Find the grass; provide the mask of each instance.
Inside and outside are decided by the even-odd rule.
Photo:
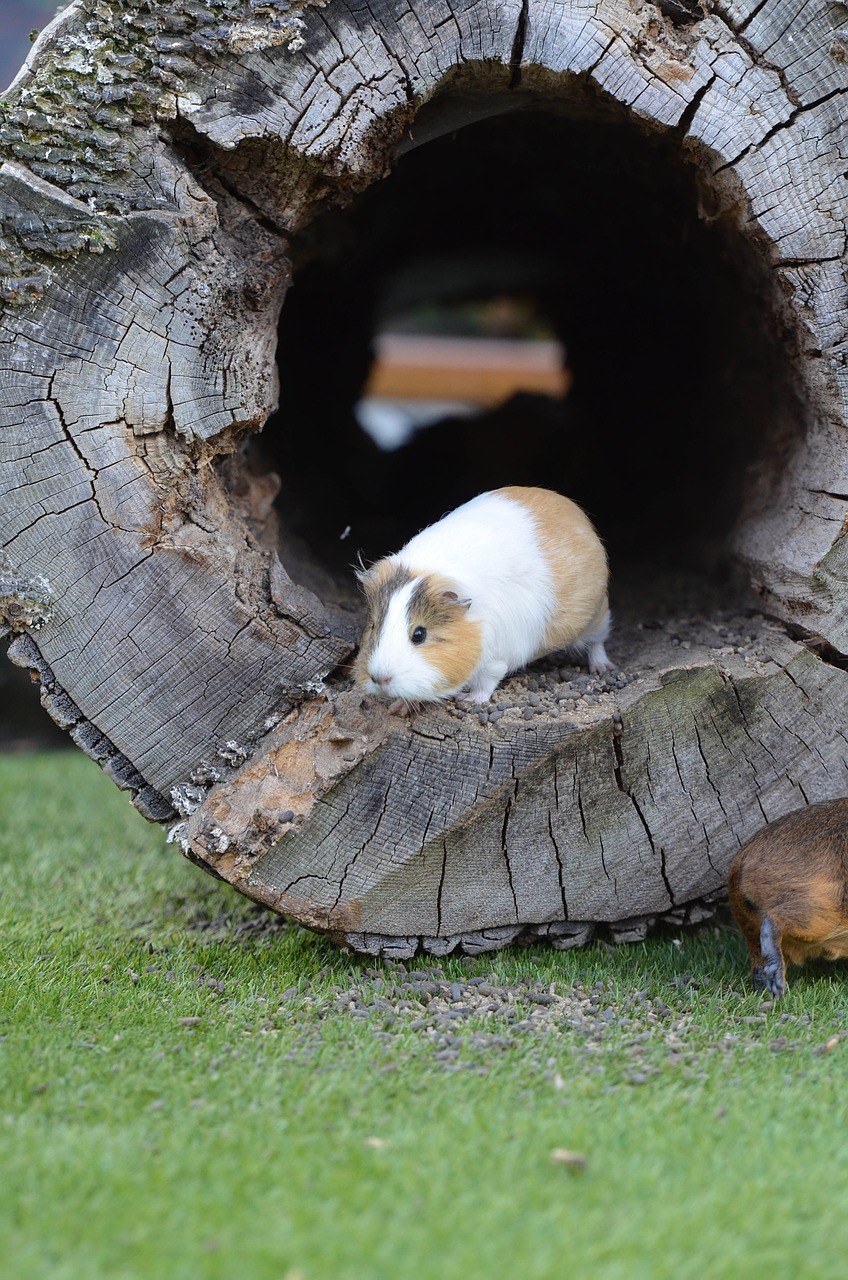
[[[559,1278],[816,1277],[841,1273],[848,1246],[848,1148],[848,1033],[844,969],[822,967],[797,976],[785,1001],[773,1008],[750,993],[741,942],[725,928],[629,947],[562,953],[539,949],[476,959],[374,967],[295,927],[273,927],[266,916],[180,859],[88,760],[70,754],[0,758],[0,1170],[0,1250],[4,1274],[19,1280],[207,1280],[323,1280]],[[418,989],[437,972],[460,986],[429,1001]],[[562,1146],[585,1155],[585,1172],[552,1162],[551,1151]]]

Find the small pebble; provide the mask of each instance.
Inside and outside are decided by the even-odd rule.
[[[551,1150],[550,1157],[552,1163],[566,1168],[575,1173],[582,1173],[587,1167],[586,1157],[581,1153],[565,1148],[558,1147]]]

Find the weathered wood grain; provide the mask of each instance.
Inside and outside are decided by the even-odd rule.
[[[466,933],[553,923],[625,920],[637,915],[656,917],[719,893],[732,855],[758,826],[808,801],[842,793],[848,783],[848,675],[771,631],[763,654],[753,661],[691,649],[686,668],[663,668],[601,698],[582,725],[547,713],[559,684],[545,686],[541,713],[525,719],[526,702],[481,730],[476,714],[434,710],[415,718],[411,731],[353,692],[339,694],[274,730],[267,752],[209,795],[180,834],[196,855],[249,895],[336,934],[456,938]]]
[[[9,305],[2,321],[5,355],[0,446],[4,557],[18,578],[41,581],[49,602],[36,640],[41,663],[105,738],[130,757],[146,784],[166,795],[204,761],[223,766],[229,742],[242,751],[291,693],[326,674],[351,647],[324,619],[301,626],[305,602],[293,598],[281,613],[271,594],[269,553],[256,546],[216,478],[203,443],[259,427],[276,402],[275,323],[288,276],[284,242],[222,198],[219,206],[162,155],[158,166],[171,208],[93,218],[90,208],[7,160],[0,174],[3,223],[21,248],[36,243],[45,297],[37,304]]]
[[[846,226],[848,9],[819,0],[721,0],[694,14],[625,0],[425,0],[248,5],[244,0],[176,1],[150,9],[116,0],[76,0],[46,31],[3,103],[0,118],[0,629],[13,632],[12,659],[38,672],[47,708],[157,820],[176,809],[187,824],[176,832],[192,855],[250,894],[364,949],[487,949],[535,929],[564,946],[587,937],[597,920],[635,937],[648,919],[708,898],[720,888],[729,856],[765,817],[845,789],[845,671],[783,637],[752,667],[709,651],[685,663],[669,645],[619,693],[600,692],[600,714],[564,723],[554,698],[547,721],[509,708],[497,722],[437,710],[405,726],[359,704],[334,671],[352,650],[352,617],[294,581],[284,524],[272,518],[273,480],[248,476],[237,451],[277,405],[276,324],[290,280],[291,241],[317,214],[380,181],[395,154],[482,116],[547,103],[580,119],[622,113],[678,141],[681,163],[697,174],[704,218],[724,221],[756,249],[764,317],[777,328],[795,391],[782,402],[733,537],[763,609],[837,655],[848,655]]]

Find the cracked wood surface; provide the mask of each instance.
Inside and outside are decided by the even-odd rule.
[[[668,667],[636,682],[579,729],[550,719],[509,716],[480,731],[476,716],[434,709],[416,717],[410,730],[353,691],[336,694],[275,730],[267,752],[211,792],[189,819],[183,836],[195,855],[247,894],[338,936],[377,934],[436,939],[556,923],[611,922],[661,916],[721,892],[732,855],[761,825],[807,802],[843,793],[848,779],[848,673],[820,661],[806,649],[772,632],[766,658],[752,667],[727,656],[717,661],[697,652],[685,669]]]
[[[203,259],[195,266],[198,226],[160,215],[137,215],[115,229],[116,249],[93,258],[78,258],[53,286],[49,305],[30,313],[6,312],[0,333],[5,355],[0,444],[3,555],[18,575],[42,578],[49,602],[36,641],[41,657],[87,718],[131,760],[150,785],[165,793],[205,757],[213,759],[228,740],[255,737],[287,689],[325,674],[350,647],[341,637],[282,618],[269,593],[267,554],[258,549],[233,513],[202,449],[186,447],[182,438],[258,424],[274,402],[273,335],[238,303],[253,265],[215,246],[217,217],[204,228]],[[59,202],[56,195],[29,185],[9,164],[0,175],[18,218],[25,198],[31,217],[51,218]],[[216,316],[224,305],[238,317],[239,331],[220,334]],[[266,232],[250,231],[257,258],[276,250]]]
[[[623,708],[621,725],[483,727],[470,720],[363,728],[353,745],[333,746],[335,703],[307,699],[351,649],[351,623],[291,579],[267,509],[274,492],[230,483],[221,462],[276,406],[275,326],[289,280],[289,240],[318,212],[381,179],[393,154],[476,117],[551,100],[578,116],[619,108],[679,139],[682,161],[699,170],[704,218],[730,220],[759,247],[765,294],[777,300],[798,390],[757,473],[734,541],[767,610],[848,653],[846,226],[848,10],[822,0],[722,0],[678,24],[654,5],[616,0],[484,0],[305,4],[173,1],[150,11],[115,0],[76,0],[45,34],[1,107],[0,290],[0,628],[17,632],[11,656],[39,674],[47,707],[159,819],[174,805],[193,825],[193,853],[244,890],[339,934],[435,939],[513,935],[520,926],[657,914],[711,892],[733,851],[764,816],[844,788],[844,673],[801,650],[767,676],[669,666],[664,683]],[[266,787],[260,803],[236,776],[222,836],[209,836],[196,804],[223,805],[222,776],[243,763],[271,729],[252,761],[261,774],[290,733],[311,759],[301,801]],[[289,810],[295,825],[272,848]]]

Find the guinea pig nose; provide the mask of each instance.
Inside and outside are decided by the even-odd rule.
[[[392,677],[391,675],[372,675],[372,679],[376,684],[385,686],[391,683]]]

